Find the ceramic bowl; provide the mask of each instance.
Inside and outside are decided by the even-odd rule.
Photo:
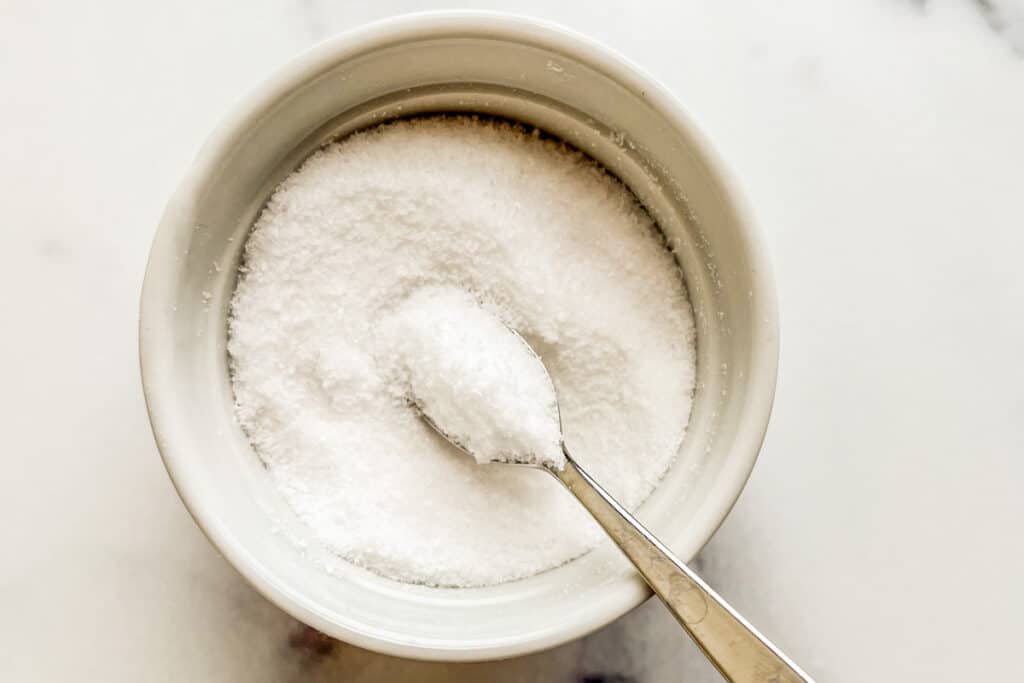
[[[280,497],[234,419],[226,353],[226,315],[246,234],[274,187],[307,156],[328,140],[390,118],[428,112],[477,112],[510,118],[540,127],[594,156],[628,185],[656,218],[680,261],[694,307],[698,334],[698,385],[688,433],[673,467],[638,513],[681,558],[690,559],[710,537],[735,502],[755,462],[770,413],[777,370],[777,315],[774,285],[764,247],[733,181],[683,108],[664,88],[608,49],[564,28],[522,18],[480,13],[437,13],[396,18],[330,39],[289,63],[240,104],[212,134],[168,205],[152,246],[141,303],[140,352],[144,389],[156,442],[182,500],[214,545],[266,597],[302,621],[336,638],[392,655],[438,660],[476,660],[508,657],[554,646],[591,632],[641,603],[650,594],[610,542],[566,565],[523,580],[485,588],[451,589],[402,584],[336,559],[330,573],[308,533]]]

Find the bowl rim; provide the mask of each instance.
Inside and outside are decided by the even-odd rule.
[[[154,236],[141,293],[139,316],[139,358],[143,391],[154,438],[171,481],[193,519],[212,544],[260,594],[302,622],[359,647],[394,656],[437,661],[478,661],[506,658],[546,650],[584,636],[618,618],[652,595],[639,580],[622,580],[609,587],[608,597],[573,621],[560,623],[560,627],[487,646],[437,646],[365,632],[328,618],[313,601],[287,587],[257,561],[211,511],[202,497],[192,495],[192,473],[164,432],[177,424],[170,409],[169,388],[163,386],[161,368],[172,355],[173,342],[160,334],[150,334],[158,311],[170,305],[171,287],[164,277],[162,263],[172,244],[181,207],[188,207],[203,192],[202,181],[243,137],[251,121],[312,76],[353,55],[403,42],[453,35],[518,42],[554,49],[572,56],[644,96],[648,103],[682,133],[723,190],[736,217],[737,229],[748,246],[753,286],[759,295],[753,300],[747,420],[737,428],[734,447],[701,509],[707,526],[700,534],[696,550],[704,546],[729,514],[750,476],[766,432],[776,388],[779,345],[777,296],[767,247],[740,186],[702,132],[694,118],[665,86],[614,50],[578,32],[552,22],[511,13],[471,10],[443,10],[397,15],[333,35],[293,57],[230,108],[206,140],[169,201]]]

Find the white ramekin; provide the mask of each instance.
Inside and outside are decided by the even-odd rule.
[[[141,303],[140,352],[144,389],[155,437],[170,476],[191,514],[217,548],[264,595],[297,618],[330,635],[381,652],[420,659],[473,660],[507,657],[551,647],[589,633],[639,604],[649,593],[610,543],[561,567],[521,581],[478,589],[443,589],[400,584],[325,555],[313,545],[294,542],[309,536],[274,489],[233,418],[225,345],[227,310],[246,233],[274,186],[324,141],[387,118],[434,111],[470,111],[503,116],[539,126],[593,155],[627,183],[659,221],[683,268],[698,322],[698,387],[688,433],[676,463],[639,514],[682,558],[692,558],[726,516],[750,473],[766,429],[775,386],[778,341],[775,291],[765,248],[733,181],[681,105],[665,89],[610,50],[564,28],[494,13],[416,14],[382,22],[331,39],[293,60],[239,105],[211,136],[166,209],[152,247]]]

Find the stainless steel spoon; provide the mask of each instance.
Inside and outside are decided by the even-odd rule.
[[[500,463],[537,467],[553,475],[574,495],[632,562],[641,576],[662,601],[726,680],[736,683],[774,683],[813,682],[809,676],[752,626],[625,509],[571,457],[563,442],[561,447],[567,461],[562,469],[535,464],[527,456]],[[426,422],[447,440],[464,452],[473,456],[458,440],[451,437],[430,415],[429,408],[412,395],[411,401]],[[522,342],[539,363],[543,364],[528,343],[520,337]]]

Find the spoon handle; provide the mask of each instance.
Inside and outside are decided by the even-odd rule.
[[[753,627],[629,513],[566,453],[566,466],[560,471],[551,470],[590,513],[632,562],[645,581],[661,599],[725,679],[734,683],[813,683],[812,679]]]

